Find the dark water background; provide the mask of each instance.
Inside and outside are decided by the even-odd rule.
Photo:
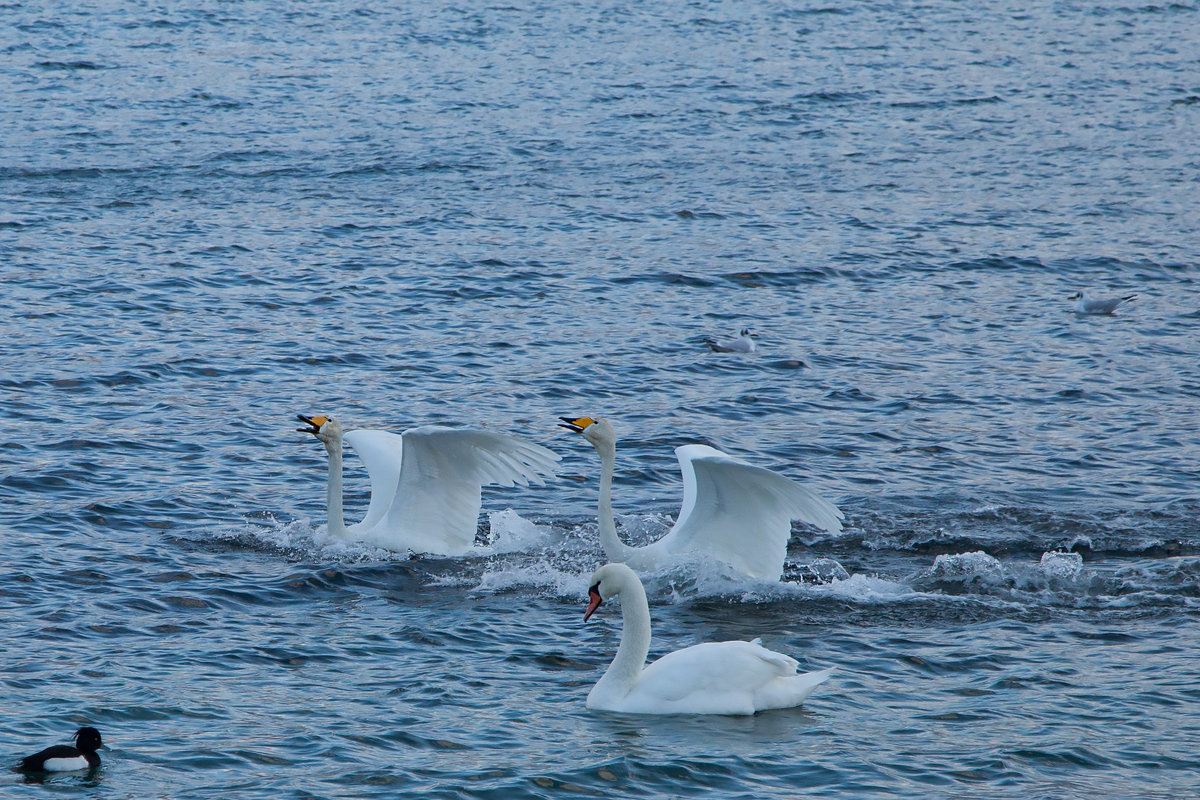
[[[0,386],[6,434],[0,444],[2,752],[12,761],[94,723],[112,747],[100,773],[31,783],[0,776],[0,795],[116,798],[679,797],[1177,798],[1198,794],[1200,485],[1200,214],[1200,9],[1196,4],[667,2],[663,3],[262,3],[0,4]],[[645,541],[663,533],[680,495],[673,445],[702,440],[818,487],[847,511],[847,531],[835,539],[798,529],[783,585],[681,569],[648,575],[657,654],[706,639],[758,637],[809,667],[838,667],[803,709],[740,719],[641,718],[587,713],[582,701],[616,646],[616,610],[583,626],[585,580],[600,560],[593,519],[598,462],[587,444],[553,426],[564,413],[609,415],[621,433],[615,498],[626,538]],[[324,544],[324,451],[291,422],[298,411],[396,430],[422,423],[482,424],[534,438],[563,454],[562,477],[543,489],[486,491],[481,556],[444,561]],[[1116,317],[1075,317],[1066,297],[1081,287],[1140,295]],[[748,324],[762,335],[751,356],[709,354],[701,340]],[[367,478],[348,458],[348,517],[365,510]]]

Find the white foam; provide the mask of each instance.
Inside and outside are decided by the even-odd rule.
[[[546,561],[536,561],[526,564],[508,564],[485,570],[475,587],[476,592],[501,593],[523,588],[531,588],[547,590],[555,596],[577,598],[585,596],[588,589],[587,580],[596,566],[588,566],[584,571],[578,572],[561,569]]]
[[[872,575],[851,574],[834,559],[819,558],[808,564],[789,565],[788,573],[800,572],[800,579],[779,581],[749,577],[735,571],[726,565],[710,561],[696,561],[675,565],[668,569],[642,575],[647,591],[653,596],[669,595],[672,602],[685,602],[699,598],[722,597],[735,597],[746,603],[763,603],[802,597],[832,597],[860,604],[877,604],[916,599],[942,599],[941,595],[924,594],[904,583]],[[804,577],[803,571],[814,566],[824,575],[819,581]]]
[[[502,553],[523,552],[546,546],[553,534],[551,526],[540,526],[522,517],[513,508],[497,512],[490,512],[488,516],[490,532],[488,548],[483,548],[492,553]]]
[[[827,583],[815,583],[799,581],[788,581],[760,586],[741,594],[742,602],[755,603],[773,602],[801,597],[812,598],[832,598],[860,605],[884,605],[899,602],[926,600],[944,601],[948,598],[939,593],[931,594],[918,591],[904,583],[872,575],[860,574],[850,574],[847,578],[834,580]]]
[[[1073,579],[1081,573],[1083,566],[1083,557],[1078,553],[1054,551],[1049,551],[1042,554],[1039,566],[1044,575],[1048,578],[1067,579]]]
[[[935,579],[950,580],[963,580],[975,578],[990,579],[1003,578],[1005,571],[999,560],[982,551],[974,551],[966,553],[938,555],[927,576]]]
[[[912,599],[930,596],[916,591],[906,584],[878,577],[855,573],[843,580],[836,580],[826,584],[806,586],[807,591],[818,595],[829,596],[860,603],[873,604],[894,602],[899,599]]]
[[[281,524],[271,516],[246,521],[242,526],[215,529],[204,533],[204,538],[237,544],[255,549],[278,551],[294,556],[329,560],[358,562],[367,561],[406,561],[412,557],[412,553],[401,553],[358,542],[350,542],[328,536],[324,527],[313,526],[306,517]]]
[[[651,514],[617,514],[615,520],[618,526],[620,538],[632,546],[644,546],[660,539],[669,532],[674,523],[674,519],[671,515],[650,513]],[[596,532],[596,542],[600,538]]]
[[[826,584],[847,580],[851,577],[849,572],[835,559],[824,557],[819,557],[806,564],[798,564],[799,576],[801,583]]]

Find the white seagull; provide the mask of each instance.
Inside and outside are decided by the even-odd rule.
[[[1071,295],[1069,299],[1076,301],[1073,307],[1073,311],[1078,314],[1093,314],[1098,315],[1113,314],[1123,303],[1133,301],[1139,295],[1135,294],[1126,296],[1105,298],[1095,298],[1091,297],[1088,290],[1082,290]]]
[[[554,475],[559,456],[546,448],[508,435],[484,430],[423,426],[397,434],[380,430],[358,429],[344,433],[341,423],[327,417],[297,415],[308,427],[297,430],[313,434],[325,445],[329,458],[327,497],[329,535],[342,539],[360,541],[387,549],[441,555],[462,555],[469,551],[474,543],[483,485],[543,485],[542,475]],[[342,505],[342,464],[343,440],[354,448],[368,471],[372,487],[368,510],[362,522],[348,526],[344,523]]]
[[[782,573],[793,519],[800,519],[832,534],[842,530],[843,512],[815,492],[765,468],[754,466],[706,445],[686,445],[675,448],[684,481],[682,506],[674,526],[664,537],[644,547],[630,547],[618,539],[611,503],[611,489],[615,465],[616,437],[613,428],[604,418],[563,417],[561,426],[582,435],[594,446],[602,461],[598,508],[599,534],[607,559],[650,571],[688,558],[703,557],[722,562],[751,577],[778,580]]]
[[[757,335],[748,328],[743,328],[736,337],[724,339],[714,339],[710,337],[705,339],[706,344],[715,352],[740,352],[744,353],[755,352],[757,346],[753,338]]]

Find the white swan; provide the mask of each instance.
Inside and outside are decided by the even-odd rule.
[[[603,463],[598,506],[599,535],[608,560],[627,563],[640,570],[653,570],[688,557],[705,557],[725,563],[748,576],[776,580],[781,577],[793,519],[799,519],[833,534],[841,531],[843,514],[836,506],[808,489],[775,472],[745,463],[707,445],[687,445],[675,448],[684,483],[682,507],[673,528],[662,538],[645,547],[630,547],[618,539],[611,503],[611,489],[615,460],[615,431],[605,419],[561,417],[563,427],[581,434],[594,446]]]
[[[764,648],[758,640],[698,644],[667,654],[646,667],[651,637],[649,609],[645,591],[637,575],[626,564],[612,563],[600,567],[592,576],[585,623],[605,599],[621,594],[623,625],[619,648],[609,668],[589,693],[586,704],[589,709],[630,713],[657,714],[675,713],[749,715],[763,710],[798,706],[830,675],[832,668],[797,675],[798,662],[790,657]]]
[[[1137,298],[1137,294],[1119,297],[1099,298],[1092,297],[1088,290],[1082,290],[1071,295],[1069,299],[1076,301],[1073,307],[1074,312],[1080,314],[1113,314],[1123,303],[1132,301]]]
[[[343,434],[341,423],[325,416],[297,416],[310,427],[297,429],[315,435],[325,446],[329,456],[327,499],[329,535],[344,539],[360,541],[388,549],[440,555],[464,555],[473,545],[481,502],[481,485],[543,485],[542,475],[553,475],[559,456],[546,448],[504,434],[474,429],[455,429],[433,426],[418,427],[398,434],[378,430],[356,429]],[[342,438],[353,447],[367,468],[372,488],[368,510],[362,522],[347,527],[342,519]]]

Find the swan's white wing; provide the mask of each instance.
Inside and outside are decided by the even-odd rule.
[[[768,650],[757,642],[730,641],[717,643],[704,643],[669,653],[646,667],[634,688],[625,699],[626,710],[647,713],[695,713],[746,714],[755,713],[755,694],[772,680],[795,675],[798,663],[789,656]]]
[[[784,562],[792,519],[798,519],[832,533],[840,531],[842,514],[838,508],[812,491],[772,471],[744,463],[705,445],[686,445],[676,449],[684,479],[684,499],[677,522],[667,536],[651,546],[678,555],[701,555],[720,560],[754,577],[778,578]]]
[[[692,461],[697,458],[708,456],[729,458],[726,453],[706,445],[695,444],[676,447],[675,452],[680,465],[683,481],[683,497],[680,511],[673,528],[678,528],[682,526],[695,508],[697,488],[695,472],[692,466]]]
[[[380,430],[358,429],[347,432],[342,439],[354,449],[366,468],[371,481],[371,493],[369,506],[365,517],[357,527],[370,528],[377,524],[387,513],[395,496],[400,476],[403,451],[403,436]]]
[[[543,484],[542,475],[553,475],[558,456],[546,448],[504,434],[480,430],[464,430],[427,426],[406,431],[403,435],[403,456],[397,487],[386,514],[378,523],[382,528],[381,534],[415,551],[448,555],[464,553],[473,545],[481,502],[481,487],[486,484],[513,485]]]

